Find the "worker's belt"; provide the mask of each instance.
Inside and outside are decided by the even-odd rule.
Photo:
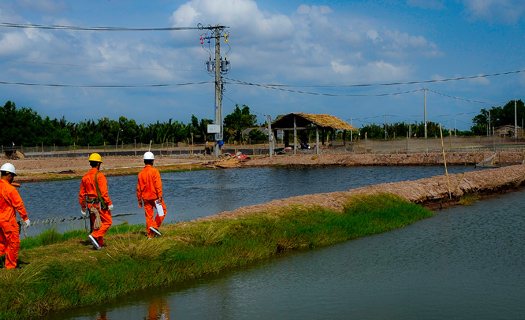
[[[98,198],[86,198],[86,203],[94,204],[98,204],[100,202]]]

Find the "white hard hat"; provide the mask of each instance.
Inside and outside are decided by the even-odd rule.
[[[0,167],[0,171],[6,171],[4,172],[14,173],[12,174],[16,175],[16,171],[14,165],[13,165],[9,163],[6,163]]]
[[[145,153],[143,157],[143,160],[154,160],[154,155],[153,153],[148,151],[148,152]]]

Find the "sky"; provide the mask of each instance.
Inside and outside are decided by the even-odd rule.
[[[12,100],[19,107],[30,107],[44,117],[61,118],[74,122],[107,117],[116,120],[121,116],[146,124],[170,120],[189,123],[193,114],[200,119],[215,119],[214,76],[206,71],[205,64],[214,50],[213,42],[201,44],[200,37],[210,35],[209,30],[199,30],[196,26],[224,26],[228,41],[221,37],[221,57],[230,61],[230,71],[224,75],[223,116],[232,112],[236,105],[247,105],[261,124],[269,117],[295,112],[333,115],[357,127],[373,124],[423,121],[426,95],[427,121],[439,122],[446,128],[469,130],[473,118],[483,108],[502,106],[513,99],[524,99],[525,73],[525,27],[525,2],[521,0],[360,0],[346,1],[314,0],[307,1],[201,0],[182,1],[170,0],[72,0],[1,0],[0,8],[0,105]],[[87,27],[156,28],[179,28],[183,30],[153,31],[88,31],[6,27],[6,23]]]

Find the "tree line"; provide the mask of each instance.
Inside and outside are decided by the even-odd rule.
[[[74,144],[80,146],[111,144],[153,143],[158,144],[168,142],[201,143],[215,139],[213,134],[207,134],[207,126],[214,121],[210,119],[199,119],[193,114],[188,124],[170,119],[166,122],[159,122],[148,124],[139,124],[133,119],[128,119],[122,115],[118,120],[113,120],[106,117],[96,120],[86,120],[75,123],[68,121],[64,117],[51,119],[48,115],[44,118],[35,111],[27,107],[17,108],[14,102],[7,101],[3,107],[0,106],[0,144],[4,146],[18,146],[45,145],[70,146]],[[501,107],[484,108],[473,119],[473,124],[470,131],[452,132],[443,129],[443,135],[447,136],[451,133],[457,135],[486,135],[489,127],[493,128],[514,123],[516,106],[516,116],[520,127],[525,117],[525,104],[520,100],[513,100]],[[257,116],[251,113],[248,105],[236,106],[232,113],[225,116],[223,121],[224,135],[224,141],[229,143],[240,142],[249,137],[252,141],[263,141],[268,138],[261,132],[257,130],[251,131],[247,137],[242,134],[243,130],[252,127],[266,127],[267,123],[257,124]],[[404,138],[409,134],[413,137],[424,137],[425,128],[423,121],[410,124],[402,122],[386,124],[386,138]],[[360,139],[385,139],[385,125],[370,124],[361,127],[359,133]],[[439,123],[427,122],[427,137],[440,137]],[[351,134],[347,131],[348,140]]]
[[[210,119],[199,119],[193,114],[189,123],[184,123],[170,119],[166,122],[159,122],[148,124],[139,124],[134,120],[122,116],[117,120],[113,120],[106,117],[96,120],[86,120],[75,123],[68,121],[64,117],[51,119],[48,115],[44,118],[35,111],[27,107],[17,108],[14,102],[8,100],[2,108],[0,105],[0,144],[4,146],[18,146],[45,145],[70,146],[74,144],[80,146],[99,146],[105,143],[110,145],[140,143],[150,144],[150,140],[154,144],[169,142],[201,143],[207,141],[214,141],[214,134],[207,134],[207,125],[214,122]],[[248,106],[244,105],[241,107],[236,105],[235,110],[224,118],[224,141],[240,141],[242,132],[245,128],[257,126],[256,121],[256,115],[252,115]]]

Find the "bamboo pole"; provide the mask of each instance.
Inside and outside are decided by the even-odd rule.
[[[445,149],[444,144],[442,132],[442,127],[440,123],[440,134],[441,138],[442,150],[444,162],[445,169],[446,173],[447,183],[448,188],[449,198],[452,199],[450,186],[450,182],[448,172],[446,161]]]

